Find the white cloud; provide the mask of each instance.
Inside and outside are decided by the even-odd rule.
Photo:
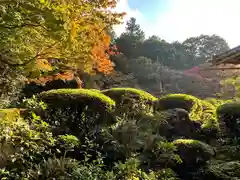
[[[131,9],[128,4],[128,0],[120,0],[118,3],[116,9],[115,7],[115,11],[120,12],[124,12],[128,15],[124,16],[123,23],[119,25],[116,25],[114,28],[114,29],[117,35],[119,35],[123,32],[125,31],[126,22],[130,19],[128,18],[135,17],[137,19],[138,23],[142,25],[143,24],[138,21],[139,20],[144,19],[144,16],[143,15],[139,10],[135,9]]]
[[[236,46],[240,44],[240,25],[239,23],[240,13],[239,9],[240,5],[240,0],[168,0],[169,5],[167,10],[163,13],[159,13],[157,20],[154,24],[149,23],[141,12],[136,9],[131,9],[128,4],[128,0],[120,0],[120,1],[117,7],[117,11],[123,11],[127,13],[127,15],[124,20],[124,23],[130,17],[136,17],[137,21],[145,32],[147,36],[155,34],[164,39],[170,42],[178,40],[178,41],[182,41],[189,37],[196,36],[203,34],[216,34],[226,39],[231,47]],[[118,35],[125,30],[125,24],[121,24],[115,28]]]

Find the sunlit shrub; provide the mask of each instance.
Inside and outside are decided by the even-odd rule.
[[[72,133],[77,136],[84,134],[86,129],[93,131],[92,127],[95,127],[100,124],[107,124],[112,123],[116,120],[112,114],[115,107],[115,102],[111,99],[103,94],[99,93],[98,91],[94,91],[85,89],[60,89],[56,90],[52,90],[44,92],[38,95],[37,98],[47,104],[47,108],[43,116],[43,118],[53,126],[65,129],[68,133]]]
[[[197,140],[187,139],[180,139],[173,141],[173,144],[177,146],[177,150],[180,156],[184,163],[189,165],[206,163],[206,161],[210,160],[215,154],[214,150],[213,149],[210,145],[207,144]]]
[[[139,89],[129,88],[111,88],[113,89],[103,90],[102,93],[108,96],[113,99],[116,103],[118,114],[127,114],[125,113],[135,114],[135,115],[139,113],[140,112],[144,113],[148,113],[152,111],[151,108],[152,110],[153,101],[156,100],[156,97],[144,91]]]
[[[189,112],[189,116],[192,121],[196,121],[196,120],[201,123],[202,133],[205,135],[210,135],[214,137],[215,137],[219,130],[219,125],[216,116],[216,108],[211,104],[206,101],[202,100],[190,95],[184,94],[168,94],[158,99],[160,100],[155,101],[155,110],[160,111],[169,109],[180,108],[184,109]]]

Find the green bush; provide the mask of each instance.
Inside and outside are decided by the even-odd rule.
[[[0,145],[1,149],[0,153],[1,159],[0,164],[1,168],[3,168],[11,174],[13,174],[15,179],[18,179],[18,177],[22,177],[26,175],[28,170],[32,168],[46,158],[52,155],[54,151],[54,147],[55,141],[51,133],[47,131],[48,129],[48,124],[40,120],[38,116],[33,116],[32,124],[30,125],[20,118],[14,121],[6,119],[2,119],[0,122]],[[1,177],[5,177],[1,174],[0,175]]]
[[[219,120],[221,129],[225,135],[231,135],[239,137],[240,135],[240,103],[238,102],[226,103],[222,105],[217,108],[217,116]]]
[[[158,99],[155,103],[155,109],[159,111],[178,108],[184,109],[189,112],[189,115],[191,119],[200,119],[201,114],[203,109],[202,110],[201,100],[193,96],[185,94],[168,94]]]
[[[168,142],[161,137],[153,136],[149,138],[143,150],[144,151],[140,153],[139,158],[141,160],[142,166],[145,169],[150,169],[157,170],[161,169],[174,167],[177,166],[182,163],[182,159],[180,157],[176,152],[177,152],[177,146],[175,146],[172,142]]]
[[[214,150],[213,149],[210,145],[207,144],[197,140],[187,139],[179,139],[174,141],[173,140],[173,144],[177,146],[177,150],[180,156],[184,163],[185,164],[189,165],[200,164],[204,163],[212,158],[215,154]]]
[[[86,134],[86,131],[94,131],[94,128],[101,124],[107,124],[115,122],[115,119],[112,113],[115,107],[115,102],[111,99],[103,94],[99,93],[99,92],[86,89],[59,89],[57,90],[52,90],[44,92],[38,95],[37,98],[47,104],[47,108],[42,117],[45,120],[53,126],[66,131],[65,133],[72,134],[79,137],[83,134]]]
[[[211,164],[207,166],[207,168],[203,170],[204,174],[203,178],[211,179],[222,180],[236,180],[240,179],[240,162],[238,161],[231,161],[229,162],[223,162],[219,163],[217,162],[211,163]]]
[[[155,109],[158,111],[163,111],[163,110],[179,108],[184,109],[189,112],[189,116],[192,121],[197,121],[201,122],[201,126],[202,132],[205,135],[210,135],[214,137],[218,133],[219,127],[218,122],[216,116],[216,109],[212,104],[207,102],[207,101],[202,100],[190,95],[184,94],[170,94],[162,97],[155,101]]]
[[[230,103],[226,103],[222,105],[217,108],[217,112],[218,116],[229,115],[239,115],[240,113],[240,102],[234,102]]]
[[[123,97],[124,96],[125,96],[136,99],[140,101],[149,102],[156,100],[156,97],[155,97],[147,92],[144,91],[139,89],[131,88],[110,88],[112,89],[104,90],[103,89],[102,93],[112,98],[113,99],[117,102],[121,102]]]
[[[66,107],[72,104],[80,105],[83,104],[86,106],[95,107],[97,108],[95,110],[101,109],[103,108],[107,110],[112,110],[115,105],[115,102],[111,99],[95,90],[81,89],[58,89],[56,90],[52,90],[44,92],[38,95],[37,97],[46,103],[47,103],[48,106],[53,107]]]
[[[171,141],[176,139],[179,138],[194,138],[197,136],[201,129],[201,124],[191,120],[187,111],[183,109],[177,108],[173,109],[171,109],[155,113],[155,116],[159,116],[158,118],[158,122],[161,118],[162,119],[166,120],[164,121],[158,126],[156,127],[159,129],[159,133],[163,136],[164,136],[169,140]]]
[[[147,92],[144,91],[139,89],[129,88],[113,88],[111,89],[103,90],[102,93],[108,96],[113,99],[116,103],[117,108],[118,110],[118,114],[127,114],[125,113],[136,114],[134,115],[141,113],[150,113],[152,108],[153,103],[157,98]]]

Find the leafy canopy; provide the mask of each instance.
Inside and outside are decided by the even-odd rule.
[[[37,59],[58,59],[57,64],[66,67],[73,67],[82,69],[89,72],[93,70],[107,71],[111,69],[112,64],[109,62],[108,57],[102,54],[108,46],[110,42],[110,39],[105,31],[114,24],[120,23],[123,15],[122,13],[115,13],[110,10],[116,5],[116,0],[95,0],[91,1],[75,0],[59,0],[55,1],[41,0],[6,0],[0,2],[0,57],[1,64],[6,64],[12,67],[24,67],[25,65],[34,64]]]

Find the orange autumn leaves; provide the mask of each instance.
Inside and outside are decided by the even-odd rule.
[[[95,69],[99,72],[106,74],[108,74],[112,72],[113,70],[113,64],[109,58],[109,53],[107,52],[110,52],[110,44],[111,38],[104,32],[99,40],[100,41],[97,41],[93,47],[92,51],[92,55],[94,62]]]

